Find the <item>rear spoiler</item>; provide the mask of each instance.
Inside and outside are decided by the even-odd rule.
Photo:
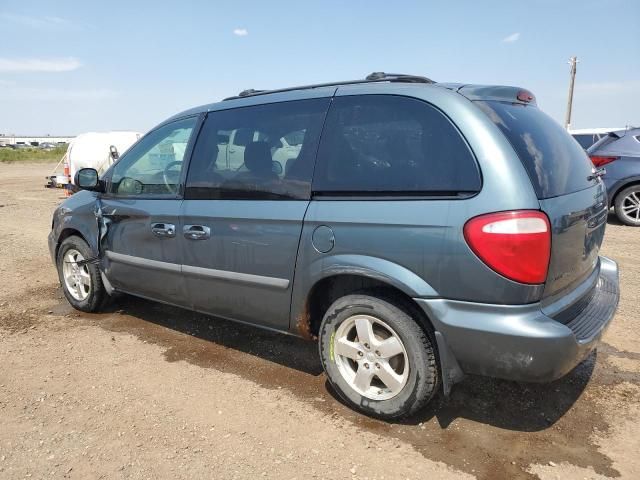
[[[461,85],[455,90],[472,101],[497,101],[513,103],[517,103],[537,106],[535,95],[528,90],[519,87],[507,86],[473,85]]]

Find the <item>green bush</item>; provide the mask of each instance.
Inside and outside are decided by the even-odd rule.
[[[46,150],[35,148],[26,148],[14,149],[7,147],[0,148],[0,162],[4,163],[25,162],[46,162],[59,161],[65,153],[67,149],[67,145],[61,145],[50,150]]]

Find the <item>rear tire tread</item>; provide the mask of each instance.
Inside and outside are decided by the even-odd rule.
[[[435,342],[418,320],[415,310],[399,299],[383,296],[373,295],[364,292],[344,296],[335,301],[326,312],[319,333],[319,347],[321,360],[329,382],[342,399],[353,408],[373,417],[389,420],[396,420],[415,414],[426,406],[433,398],[439,387],[439,370]],[[413,357],[410,361],[416,376],[413,385],[405,385],[412,391],[402,392],[392,399],[377,402],[360,396],[355,391],[345,392],[341,386],[343,382],[340,378],[331,378],[335,375],[327,357],[327,345],[331,337],[331,333],[339,326],[335,322],[338,317],[350,308],[354,310],[349,316],[365,309],[373,316],[378,317],[391,325],[402,338],[408,355]],[[409,345],[413,340],[417,340],[417,344]],[[393,406],[386,402],[393,402]],[[407,398],[400,399],[401,395]]]
[[[627,217],[622,214],[622,204],[624,200],[631,192],[635,192],[640,194],[640,185],[636,184],[625,188],[616,195],[614,203],[614,210],[617,217],[624,225],[636,227],[640,227],[640,221],[636,222],[631,221]]]

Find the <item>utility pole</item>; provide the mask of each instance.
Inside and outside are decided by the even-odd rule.
[[[565,121],[565,128],[568,130],[571,122],[572,107],[574,86],[575,80],[576,70],[576,66],[578,62],[576,56],[572,56],[569,61],[570,69],[570,79],[568,100]]]

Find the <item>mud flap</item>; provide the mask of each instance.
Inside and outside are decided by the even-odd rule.
[[[452,388],[454,384],[459,382],[463,379],[464,375],[455,357],[451,351],[443,335],[439,331],[435,331],[435,336],[438,349],[442,377],[443,393],[445,397],[449,397]]]

